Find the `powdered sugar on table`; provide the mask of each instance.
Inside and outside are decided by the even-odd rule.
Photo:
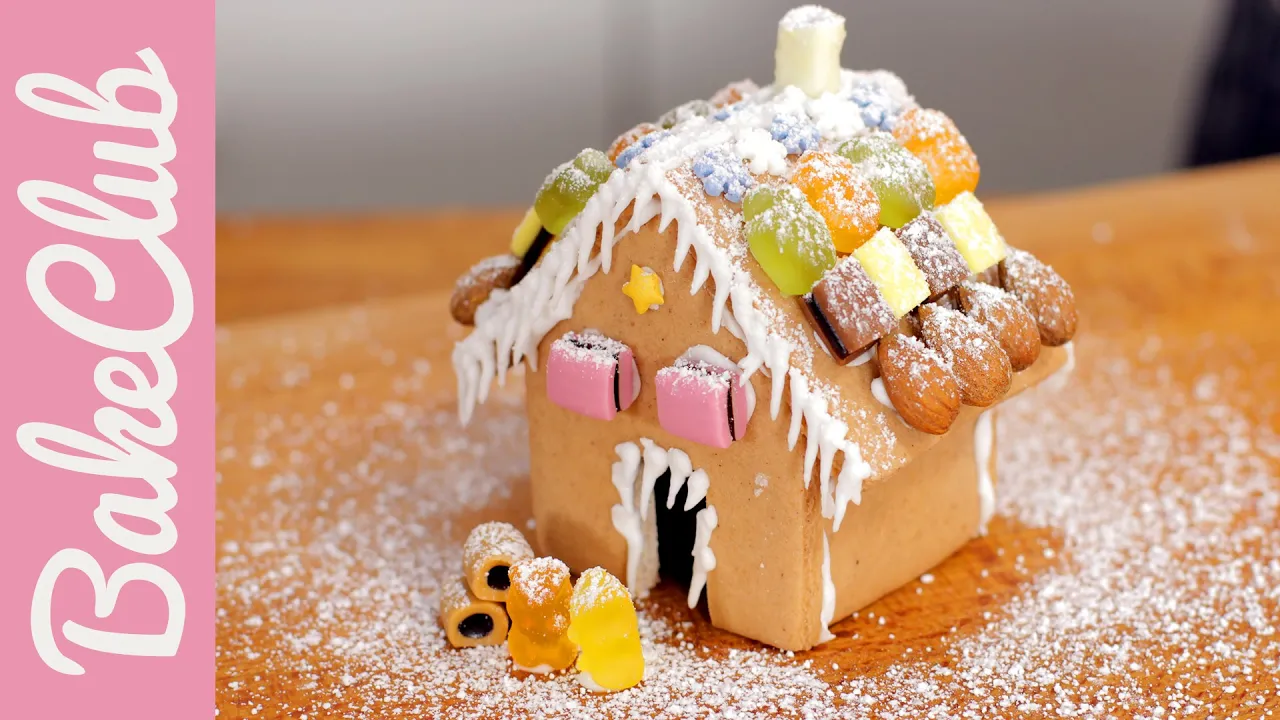
[[[610,696],[591,695],[568,674],[546,678],[514,673],[503,648],[452,650],[436,620],[439,579],[461,573],[461,541],[476,522],[501,519],[528,528],[526,430],[518,380],[496,394],[465,430],[458,428],[446,378],[435,378],[448,341],[413,348],[380,346],[385,327],[371,327],[365,314],[352,314],[323,336],[289,336],[287,352],[274,364],[223,353],[249,331],[220,334],[218,641],[218,700],[220,717],[475,717],[653,718],[779,716],[823,718],[1227,717],[1225,701],[1243,717],[1265,717],[1280,704],[1275,691],[1280,610],[1280,444],[1240,367],[1212,359],[1135,365],[1107,342],[1081,338],[1076,373],[1060,391],[1034,390],[1001,407],[998,421],[999,505],[989,533],[918,581],[832,628],[838,639],[812,653],[771,651],[710,627],[700,610],[686,611],[682,589],[663,583],[639,607],[648,674],[642,686]],[[1249,358],[1245,348],[1216,356]]]

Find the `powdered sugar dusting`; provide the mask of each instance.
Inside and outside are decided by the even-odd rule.
[[[664,582],[638,608],[649,675],[642,685],[622,693],[593,697],[568,674],[546,678],[514,673],[503,648],[450,649],[436,620],[441,579],[460,575],[462,538],[477,521],[502,519],[524,528],[528,513],[525,423],[518,382],[491,398],[467,431],[457,427],[444,394],[427,390],[431,361],[399,347],[402,365],[383,383],[353,367],[333,368],[333,339],[290,336],[310,368],[294,383],[280,381],[302,358],[288,355],[278,367],[250,359],[222,369],[219,421],[218,702],[224,716],[340,718],[387,717],[605,717],[1007,718],[1057,716],[1184,717],[1262,717],[1275,708],[1280,574],[1280,441],[1267,423],[1265,368],[1242,373],[1235,358],[1257,365],[1245,348],[1214,348],[1216,360],[1188,361],[1193,343],[1165,337],[1159,346],[1180,357],[1176,373],[1157,358],[1142,366],[1121,359],[1111,338],[1078,339],[1079,370],[1056,395],[1034,390],[1001,406],[998,428],[1000,506],[990,533],[916,583],[831,628],[838,639],[815,652],[792,654],[763,649],[710,627],[701,611],[684,611],[683,591]],[[338,332],[352,346],[368,345],[369,367],[381,369],[379,333],[354,313]],[[934,624],[906,635],[893,609],[928,605],[940,596],[950,602]],[[1004,595],[990,596],[987,580],[964,590],[966,558],[1017,580]],[[956,592],[990,598],[971,612],[955,604]],[[331,378],[351,372],[361,393],[343,393]]]

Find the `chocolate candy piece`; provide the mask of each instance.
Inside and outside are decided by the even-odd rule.
[[[632,351],[624,344],[594,332],[578,333],[571,331],[552,343],[546,369],[547,394],[550,400],[561,407],[596,419],[611,420],[618,413],[630,406],[639,392],[640,382]]]
[[[943,227],[931,214],[926,212],[921,214],[896,231],[897,236],[907,249],[916,265],[923,271],[929,288],[931,298],[935,298],[965,279],[970,274],[967,263]]]
[[[480,600],[473,595],[462,578],[452,578],[443,584],[440,590],[440,620],[450,644],[456,648],[500,645],[506,640],[509,624],[507,615],[502,605],[495,602]]]
[[[500,602],[506,602],[509,585],[509,568],[517,562],[534,556],[532,549],[522,533],[511,524],[500,522],[488,522],[477,526],[471,531],[463,547],[463,572],[471,592],[479,599]]]
[[[898,323],[892,311],[863,267],[853,256],[843,259],[822,277],[809,294],[804,297],[804,306],[827,343],[833,357],[842,364],[848,363],[866,348],[896,328]]]
[[[659,423],[663,428],[674,435],[712,447],[727,448],[744,434],[751,412],[746,390],[738,371],[701,359],[686,356],[680,358],[672,365],[658,371],[655,382]]]

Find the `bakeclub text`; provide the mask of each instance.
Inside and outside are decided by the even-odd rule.
[[[92,416],[94,435],[50,422],[26,422],[17,431],[17,443],[32,458],[72,474],[136,479],[137,496],[103,492],[91,519],[105,538],[145,559],[120,566],[108,576],[91,553],[70,546],[55,552],[42,569],[31,596],[31,631],[35,648],[48,667],[69,675],[85,674],[85,668],[65,652],[71,644],[85,649],[71,653],[84,660],[90,651],[119,655],[171,656],[177,653],[185,622],[185,600],[181,586],[170,572],[154,562],[175,547],[179,531],[168,514],[179,501],[173,481],[178,465],[158,452],[172,445],[178,434],[177,419],[169,404],[179,381],[168,348],[185,334],[193,317],[193,291],[186,269],[161,238],[175,227],[178,218],[172,200],[178,189],[173,175],[163,166],[177,155],[170,127],[177,110],[177,95],[158,56],[149,47],[136,53],[145,68],[114,68],[100,75],[94,91],[58,75],[37,72],[18,79],[15,92],[23,104],[50,117],[101,126],[104,138],[92,146],[97,160],[132,165],[155,174],[149,181],[103,174],[93,176],[97,196],[57,183],[34,179],[21,183],[16,191],[23,206],[37,217],[68,232],[63,242],[38,249],[27,265],[26,282],[31,298],[48,319],[75,337],[108,352],[93,370],[94,384],[104,403]],[[89,273],[97,302],[109,302],[116,294],[116,274],[86,246],[114,241],[132,243],[161,270],[171,293],[172,311],[165,323],[148,329],[120,328],[98,322],[65,305],[48,287],[49,269],[59,263],[71,263]],[[67,571],[79,572],[93,583],[95,615],[104,619],[114,612],[122,587],[133,582],[152,585],[164,594],[168,611],[163,631],[138,633],[101,630],[69,619],[55,630],[51,611],[58,578]],[[159,101],[156,112],[133,111],[118,97],[124,87],[151,91]],[[144,201],[154,208],[153,217],[136,217],[99,198],[112,196]],[[119,129],[154,133],[154,146],[136,146],[112,141],[111,134]],[[80,491],[85,479],[67,478],[73,493]],[[155,384],[137,363],[145,357]],[[84,418],[65,418],[68,425],[83,425]],[[171,299],[156,296],[153,302],[166,306]],[[119,521],[127,515],[135,519],[126,526]]]

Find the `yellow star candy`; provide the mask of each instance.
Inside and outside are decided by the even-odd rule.
[[[630,273],[630,280],[623,285],[622,292],[633,301],[637,313],[642,314],[650,310],[656,310],[664,301],[662,281],[655,271],[647,267],[641,267],[633,264]]]

